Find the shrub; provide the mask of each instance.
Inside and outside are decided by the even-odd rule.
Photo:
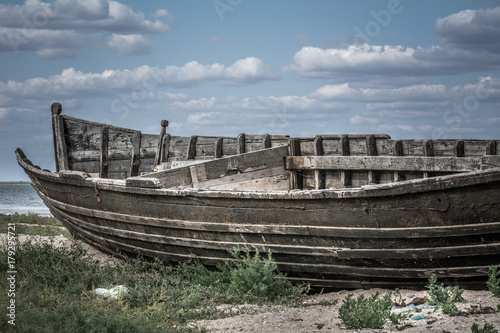
[[[495,327],[490,324],[485,324],[483,328],[480,329],[478,324],[477,323],[473,323],[471,330],[472,333],[498,333],[498,330],[494,328]]]
[[[457,286],[451,287],[445,287],[442,282],[439,286],[437,283],[437,278],[435,274],[432,274],[429,278],[429,283],[427,286],[431,304],[441,306],[443,313],[447,314],[451,316],[457,315],[459,311],[454,302],[458,301],[463,300],[462,295],[464,291]]]
[[[348,296],[343,300],[343,303],[339,310],[339,316],[347,329],[356,329],[363,328],[382,329],[387,319],[391,318],[391,320],[396,321],[391,316],[390,312],[393,305],[393,302],[389,293],[382,298],[378,300],[379,294],[378,292],[368,299],[362,293],[356,300]]]
[[[487,286],[490,292],[496,297],[500,297],[500,272],[497,271],[497,267],[492,265],[489,269],[488,274],[489,278],[487,282]]]

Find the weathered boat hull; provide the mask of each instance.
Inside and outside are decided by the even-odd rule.
[[[36,190],[54,215],[74,234],[102,249],[133,254],[139,251],[144,255],[176,262],[188,260],[195,256],[205,265],[215,265],[231,258],[227,251],[236,247],[272,252],[280,270],[286,273],[291,280],[308,282],[315,287],[341,288],[400,287],[423,286],[433,272],[443,281],[469,287],[483,287],[489,265],[500,265],[500,168],[347,189],[306,191],[228,191],[191,189],[140,188],[127,185],[126,180],[111,180],[89,177],[80,173],[53,173],[37,169],[18,149],[17,159],[31,179]]]

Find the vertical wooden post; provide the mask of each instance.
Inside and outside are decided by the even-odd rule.
[[[350,151],[349,138],[347,135],[342,135],[340,139],[341,147],[341,155],[344,156],[348,156],[350,155]],[[341,183],[343,187],[346,187],[351,186],[352,182],[351,176],[351,172],[346,170],[342,170],[341,173]]]
[[[196,150],[197,136],[191,136],[188,146],[187,151],[186,160],[194,159],[196,155]]]
[[[371,135],[366,138],[367,154],[369,156],[377,156],[378,152],[377,154],[376,140],[375,136]],[[374,171],[369,169],[368,174],[368,183],[371,184],[376,183],[376,180],[374,176]]]
[[[100,166],[99,177],[102,178],[107,178],[108,176],[108,126],[104,125],[101,129],[101,143],[100,162]]]
[[[242,133],[238,135],[237,140],[238,144],[237,149],[237,154],[242,154],[246,152],[245,145],[245,135],[246,134]]]
[[[490,141],[487,145],[485,154],[488,155],[496,155],[497,153],[497,146],[496,141]]]
[[[454,153],[456,157],[464,157],[465,155],[465,144],[463,140],[460,140],[455,142]]]
[[[404,154],[403,145],[401,140],[397,140],[394,144],[394,155],[397,156],[403,156]],[[394,171],[394,182],[397,182],[401,180],[401,175],[398,171]]]
[[[62,116],[60,115],[62,111],[62,107],[60,103],[54,103],[51,105],[52,119],[53,133],[54,147],[56,170],[58,172],[62,170],[69,170],[68,162],[67,149],[65,139],[64,126],[64,122]]]
[[[141,137],[141,133],[142,132],[138,131],[133,133],[132,140],[132,149],[131,160],[130,173],[130,177],[137,176],[139,175],[140,163],[140,157]]]
[[[434,149],[433,142],[430,140],[426,140],[423,142],[423,146],[424,156],[434,156]],[[427,171],[423,172],[423,178],[427,178],[429,177],[429,173]]]
[[[265,134],[263,138],[263,149],[266,149],[271,148],[271,139],[269,134]]]
[[[169,124],[167,120],[162,120],[161,123],[161,128],[155,159],[155,167],[159,165],[163,162],[165,161],[165,155],[164,151],[165,149],[164,142],[164,138],[166,134],[166,128]]]
[[[298,171],[289,171],[289,189],[291,190],[298,189],[302,189],[302,180],[301,176]],[[300,156],[300,143],[298,139],[296,139],[290,138],[288,144],[288,152],[289,156]]]
[[[221,158],[223,154],[223,145],[222,147],[223,142],[223,138],[217,138],[216,142],[215,143],[215,152],[214,157],[217,158]]]
[[[317,190],[324,189],[325,187],[325,172],[320,170],[314,170],[315,184],[315,189]],[[319,156],[324,155],[323,144],[323,139],[321,136],[317,136],[314,141],[314,145],[315,155]]]

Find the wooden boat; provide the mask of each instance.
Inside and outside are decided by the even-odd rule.
[[[212,266],[231,258],[227,250],[238,247],[260,252],[271,251],[280,269],[293,281],[307,281],[314,287],[341,288],[395,287],[422,286],[434,272],[441,281],[463,286],[484,288],[489,266],[500,265],[500,167],[499,140],[393,140],[387,135],[318,135],[313,138],[292,138],[280,135],[241,135],[234,137],[191,136],[187,138],[166,134],[167,122],[163,121],[159,136],[61,115],[61,104],[53,103],[52,110],[56,172],[41,169],[31,163],[20,149],[16,150],[17,160],[29,176],[37,192],[54,215],[75,235],[103,250],[143,255],[178,262],[197,257],[204,265]]]

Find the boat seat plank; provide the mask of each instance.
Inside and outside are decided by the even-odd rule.
[[[461,172],[478,170],[481,168],[482,158],[477,158],[433,157],[413,157],[373,156],[290,156],[286,158],[286,169],[291,170],[311,169],[315,170],[378,170],[401,171],[449,172]]]

